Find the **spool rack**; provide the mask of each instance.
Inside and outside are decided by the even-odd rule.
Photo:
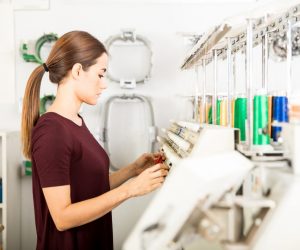
[[[253,72],[253,61],[252,56],[254,47],[262,44],[262,52],[263,56],[262,65],[263,78],[262,85],[262,89],[268,90],[268,84],[267,80],[268,70],[268,47],[270,43],[274,41],[279,34],[286,34],[287,40],[287,52],[286,75],[287,81],[286,85],[287,95],[289,97],[291,93],[291,71],[292,49],[292,27],[300,21],[300,4],[289,6],[282,7],[274,13],[269,9],[262,10],[260,14],[255,16],[254,15],[241,19],[239,23],[231,24],[227,20],[207,32],[202,36],[185,59],[181,67],[182,70],[195,68],[197,75],[202,68],[204,77],[202,88],[202,122],[206,116],[206,72],[206,65],[213,63],[214,80],[213,81],[214,87],[212,103],[213,123],[216,124],[217,77],[218,69],[217,61],[227,59],[227,91],[228,105],[227,116],[228,126],[232,126],[231,121],[231,97],[230,87],[233,86],[233,93],[236,93],[236,84],[231,82],[235,79],[235,53],[245,53],[246,79],[247,100],[253,100],[253,82],[252,78]],[[247,151],[253,151],[253,105],[252,101],[248,101],[247,106],[248,119],[247,120]]]

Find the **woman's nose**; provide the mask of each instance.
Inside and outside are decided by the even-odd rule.
[[[101,83],[100,87],[101,85],[101,89],[106,89],[107,88],[107,84],[105,80],[102,80]]]

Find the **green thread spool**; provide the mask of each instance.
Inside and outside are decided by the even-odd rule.
[[[208,95],[206,98],[206,123],[208,124],[212,124],[212,96]]]
[[[218,99],[216,105],[217,110],[216,119],[216,124],[219,125],[220,125],[220,121],[221,111],[221,101],[222,100]]]
[[[268,96],[266,95],[256,95],[255,97],[254,95],[253,106],[253,144],[256,145],[265,145],[270,144],[270,137],[268,133]]]
[[[209,107],[208,116],[208,123],[210,124],[214,123],[212,121],[212,106]]]
[[[246,123],[245,125],[247,118],[247,98],[243,97],[240,97],[235,100],[234,111],[234,127],[239,129],[240,131],[240,141],[246,141]]]
[[[230,108],[231,116],[231,127],[234,128],[235,111],[235,98],[232,98],[231,102],[230,100],[231,106],[231,110]]]

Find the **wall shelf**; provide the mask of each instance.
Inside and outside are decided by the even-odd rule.
[[[3,250],[18,249],[22,248],[21,247],[21,179],[19,171],[20,167],[21,158],[20,133],[16,131],[0,131],[0,175],[2,179],[2,203],[0,203],[0,224],[4,225],[4,229],[0,235],[0,243]]]

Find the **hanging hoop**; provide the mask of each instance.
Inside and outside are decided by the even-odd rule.
[[[55,99],[55,96],[53,95],[45,95],[44,97],[40,99],[40,114],[44,114],[47,110],[48,106],[52,104]]]
[[[149,68],[148,69],[146,75],[137,79],[131,79],[136,83],[144,83],[150,79],[152,67],[152,59],[153,53],[150,46],[150,41],[144,37],[139,35],[136,35],[134,31],[132,30],[123,30],[121,34],[112,36],[105,42],[108,51],[111,46],[117,42],[132,42],[128,44],[131,45],[134,43],[139,42],[141,43],[149,50],[150,56]],[[120,79],[112,74],[110,69],[108,68],[107,74],[107,78],[111,80],[112,81],[119,83],[125,79]]]
[[[34,44],[30,43],[22,43],[21,46],[20,50],[23,58],[26,62],[34,62],[39,64],[43,64],[44,63],[41,57],[41,50],[43,46],[47,43],[49,43],[54,42],[58,40],[58,36],[57,35],[53,33],[48,33],[50,34],[45,34],[38,39]]]

